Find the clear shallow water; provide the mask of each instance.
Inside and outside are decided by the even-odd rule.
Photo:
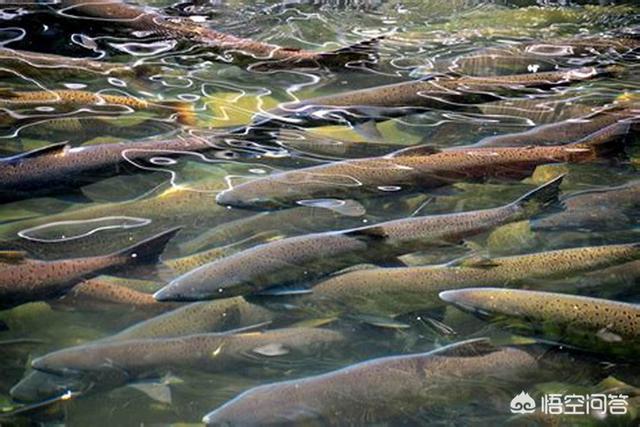
[[[253,116],[284,103],[448,72],[474,75],[526,73],[544,67],[565,68],[594,62],[590,54],[578,57],[480,63],[451,69],[457,57],[483,49],[602,35],[637,27],[640,14],[632,1],[605,7],[583,2],[572,7],[536,7],[533,2],[456,1],[368,2],[223,2],[195,6],[196,19],[220,31],[282,45],[315,50],[328,50],[383,35],[378,63],[359,64],[349,70],[252,70],[222,63],[204,48],[151,35],[135,34],[103,22],[60,15],[55,10],[22,3],[2,8],[0,39],[4,47],[122,63],[142,62],[159,68],[146,77],[71,76],[19,71],[2,65],[4,88],[21,91],[69,89],[132,96],[153,101],[182,100],[196,110],[196,121],[189,127],[177,124],[172,110],[142,111],[107,105],[91,105],[80,108],[9,106],[6,113],[20,114],[20,120],[5,120],[0,130],[0,150],[7,156],[65,140],[74,145],[137,141],[145,137],[173,138],[193,134],[207,137],[223,128],[247,125]],[[442,148],[472,144],[487,136],[524,131],[536,126],[583,116],[625,96],[633,100],[638,84],[636,58],[602,54],[594,63],[626,65],[623,77],[598,79],[546,90],[528,89],[472,112],[432,109],[383,121],[379,126],[382,142],[362,142],[364,138],[345,125],[291,130],[280,134],[279,141],[306,141],[306,147],[287,154],[254,155],[273,147],[227,148],[233,159],[212,153],[189,153],[173,158],[160,151],[155,159],[126,161],[121,173],[82,187],[80,191],[58,191],[50,197],[33,198],[0,205],[0,226],[4,247],[25,250],[34,257],[51,260],[110,253],[175,226],[183,227],[163,254],[164,261],[217,247],[225,247],[225,254],[281,237],[348,228],[417,215],[466,211],[501,206],[556,175],[557,169],[567,173],[562,188],[564,198],[578,191],[615,187],[637,179],[633,144],[625,158],[588,164],[543,166],[524,181],[490,179],[487,183],[460,183],[435,190],[368,198],[346,206],[327,200],[292,209],[264,213],[215,205],[215,195],[233,185],[280,171],[343,159],[345,154],[325,151],[328,138],[358,142],[358,156],[377,155],[423,143]],[[265,328],[319,325],[343,333],[347,342],[304,355],[258,362],[241,354],[246,363],[216,374],[171,368],[171,403],[159,402],[131,386],[93,392],[43,411],[35,411],[17,422],[43,420],[73,424],[199,423],[203,415],[254,385],[322,373],[378,356],[421,352],[471,337],[492,336],[499,342],[514,340],[500,325],[488,324],[449,307],[404,315],[380,328],[381,319],[365,313],[301,312],[290,307],[296,299],[274,297],[254,302],[273,311],[273,323]],[[70,294],[60,301],[34,302],[0,312],[5,331],[0,332],[0,341],[32,338],[35,342],[6,342],[1,353],[0,398],[4,407],[20,406],[8,392],[22,378],[31,359],[51,351],[103,338],[160,313],[164,308],[73,301]],[[608,374],[635,387],[639,382],[632,366],[606,355],[566,368],[562,365],[538,371],[523,383],[489,378],[468,386],[478,388],[468,401],[451,394],[440,407],[404,414],[388,423],[455,424],[521,423],[537,421],[513,419],[507,404],[523,387],[533,394],[574,389],[594,394]],[[599,216],[603,201],[581,207],[594,212],[597,225],[537,231],[526,223],[513,224],[472,239],[493,257],[563,248],[637,241],[636,206],[623,200]],[[596,285],[577,289],[583,294],[636,302],[634,265],[625,274],[569,278],[592,281]],[[174,271],[125,271],[119,276],[153,281],[119,283],[150,294],[178,272]],[[468,253],[464,246],[451,246],[409,255],[408,262],[421,265],[444,263]],[[225,330],[263,321],[247,316],[212,328]],[[163,1],[149,4],[175,14],[186,9]],[[605,419],[615,425],[634,424],[630,417]],[[568,422],[597,423],[592,417],[577,417]],[[547,290],[563,291],[562,285],[551,284]],[[196,259],[186,265],[186,270],[197,267]]]

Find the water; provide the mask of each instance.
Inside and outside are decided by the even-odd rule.
[[[113,283],[140,291],[140,300],[115,303],[75,294],[1,310],[0,405],[8,410],[25,404],[11,399],[9,391],[28,371],[31,360],[52,351],[101,339],[177,306],[152,302],[150,295],[172,278],[223,255],[286,237],[350,228],[419,215],[451,213],[502,206],[561,173],[566,173],[562,189],[563,198],[580,191],[606,189],[637,180],[637,153],[630,137],[625,156],[591,163],[543,165],[523,181],[492,178],[483,182],[464,182],[422,191],[393,183],[377,187],[386,197],[325,197],[304,199],[291,209],[264,212],[219,206],[215,202],[217,193],[246,181],[285,171],[356,157],[378,156],[421,143],[443,148],[473,144],[485,137],[525,131],[538,126],[588,115],[615,102],[635,101],[639,87],[637,52],[622,57],[610,51],[566,56],[508,57],[464,63],[464,55],[575,38],[603,37],[621,31],[638,32],[640,12],[636,1],[572,1],[572,6],[557,6],[564,2],[452,0],[384,1],[217,1],[186,3],[154,1],[147,4],[173,16],[185,16],[219,31],[283,46],[326,51],[384,35],[377,60],[353,63],[348,69],[244,69],[197,44],[129,29],[29,2],[15,2],[0,8],[0,39],[1,47],[148,67],[154,71],[138,77],[17,69],[0,60],[3,99],[11,91],[80,90],[109,95],[126,95],[155,102],[180,101],[194,110],[195,121],[180,125],[173,109],[139,109],[119,105],[3,104],[0,125],[0,151],[5,157],[64,141],[75,147],[122,142],[128,145],[146,138],[207,138],[248,124],[254,116],[284,103],[436,75],[506,75],[593,65],[624,65],[626,74],[545,89],[529,88],[500,96],[476,110],[439,107],[399,116],[392,114],[378,125],[379,135],[362,136],[351,126],[338,125],[281,129],[275,145],[248,135],[216,140],[217,150],[176,154],[176,149],[158,151],[140,160],[126,152],[118,174],[95,171],[83,181],[41,195],[50,183],[45,182],[26,197],[0,205],[0,232],[4,249],[24,250],[36,259],[57,260],[108,254],[173,227],[182,227],[161,256],[166,261],[218,247],[222,250],[161,268],[123,269]],[[237,355],[239,363],[221,372],[208,373],[176,367],[165,369],[160,381],[171,390],[171,399],[153,399],[136,387],[98,385],[82,396],[24,414],[6,423],[46,422],[79,425],[198,424],[204,415],[253,386],[322,373],[376,357],[422,352],[473,337],[491,336],[497,343],[523,343],[499,323],[488,323],[444,305],[387,319],[376,313],[299,310],[297,296],[252,297],[250,310],[201,327],[202,317],[176,326],[177,334],[231,329],[271,320],[261,331],[290,326],[318,326],[343,333],[346,343],[324,346],[310,353],[262,357],[251,351]],[[572,354],[573,362],[559,359],[523,378],[469,378],[459,386],[470,394],[449,390],[438,407],[427,407],[382,421],[388,425],[469,425],[504,424],[545,425],[545,418],[512,418],[508,402],[523,389],[537,397],[545,393],[596,393],[610,388],[600,382],[610,375],[630,385],[637,402],[635,359],[619,360],[610,355]],[[469,239],[473,244],[426,248],[401,257],[408,265],[442,264],[475,251],[481,255],[503,256],[566,248],[637,241],[637,206],[632,192],[613,199],[589,201],[576,207],[577,215],[589,214],[593,219],[574,228],[565,218],[558,227],[544,229],[525,222],[513,223]],[[565,277],[562,284],[545,279],[525,281],[524,286],[562,292],[569,283],[582,283],[572,292],[636,303],[637,264],[624,269]],[[636,409],[630,415],[603,419],[588,416],[563,418],[564,423],[636,425]],[[31,404],[55,396],[34,395]],[[356,424],[379,423],[364,416]],[[395,259],[385,259],[381,265],[398,265]],[[353,141],[346,152],[339,141]],[[293,285],[307,281],[304,273]]]

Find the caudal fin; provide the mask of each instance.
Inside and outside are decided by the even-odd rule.
[[[558,203],[560,192],[560,187],[565,175],[563,174],[559,176],[524,195],[513,203],[522,208],[526,217],[537,214],[549,206]]]
[[[196,125],[197,116],[192,104],[186,102],[178,101],[168,101],[162,103],[162,105],[171,109],[176,112],[177,120],[178,123],[188,126],[192,126]]]
[[[182,228],[178,227],[175,227],[133,245],[117,252],[112,256],[119,257],[124,257],[130,260],[129,264],[148,264],[158,262],[160,256],[163,252],[167,244],[177,233]]]
[[[332,66],[341,66],[353,61],[369,60],[377,63],[379,53],[378,50],[380,41],[385,37],[383,36],[378,37],[362,41],[352,45],[319,55],[318,61],[321,65]]]
[[[631,123],[627,121],[621,121],[608,126],[599,130],[572,144],[575,148],[582,149],[586,149],[590,150],[594,158],[611,156],[623,152],[626,140],[631,128]]]

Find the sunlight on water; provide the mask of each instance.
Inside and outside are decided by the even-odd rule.
[[[638,281],[640,277],[637,118],[640,113],[640,5],[634,0],[211,0],[108,2],[11,0],[0,6],[0,425],[130,425],[155,424],[282,425],[638,425],[640,405]],[[578,396],[583,412],[572,414],[567,396]]]

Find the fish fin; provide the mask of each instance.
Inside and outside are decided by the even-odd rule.
[[[266,345],[254,348],[252,352],[262,356],[271,357],[275,357],[285,355],[291,351],[281,343],[272,343]]]
[[[357,124],[353,126],[353,130],[358,134],[370,142],[383,142],[384,138],[383,136],[377,127],[377,123],[373,120],[368,120]]]
[[[325,318],[314,318],[298,321],[288,326],[292,328],[294,327],[297,328],[312,328],[324,326],[333,322],[339,318],[337,317],[329,317]]]
[[[560,186],[566,174],[562,174],[533,190],[527,193],[512,203],[521,207],[525,212],[525,216],[535,215],[549,206],[559,202]]]
[[[251,331],[254,331],[269,325],[273,322],[271,321],[266,321],[243,327],[241,327],[224,331],[219,334],[226,335],[239,334]]]
[[[390,154],[389,157],[393,158],[398,157],[403,157],[426,156],[436,154],[442,152],[439,148],[428,145],[421,145],[419,146],[410,147],[402,149]]]
[[[455,260],[445,265],[449,266],[460,267],[490,269],[499,266],[500,264],[494,260],[490,258],[477,255],[472,255],[472,256]]]
[[[195,111],[193,107],[194,106],[187,102],[177,101],[166,101],[161,104],[176,111],[177,115],[177,122],[186,126],[195,126],[197,123],[197,116]]]
[[[15,250],[4,250],[0,252],[0,262],[7,264],[19,264],[24,262],[27,258],[27,254],[25,251]]]
[[[597,157],[603,157],[612,156],[624,152],[624,148],[626,140],[626,136],[628,136],[631,128],[631,123],[627,121],[615,123],[597,131],[570,145],[576,148],[584,148],[592,151],[593,155]]]
[[[345,232],[344,235],[349,237],[360,238],[385,239],[389,237],[389,236],[384,227],[378,226],[372,226],[370,227],[360,228]]]
[[[484,337],[486,338],[481,338],[471,339],[445,346],[433,351],[433,354],[437,354],[438,356],[461,357],[473,357],[492,353],[498,350],[496,346],[492,344],[491,339]]]
[[[443,336],[453,336],[458,334],[453,328],[442,322],[430,317],[423,318],[423,320],[433,329],[439,334]]]
[[[355,271],[367,270],[379,268],[380,267],[374,264],[356,264],[358,265],[351,266],[337,271],[331,274],[333,276],[341,275],[347,273]]]
[[[22,160],[29,158],[32,158],[40,156],[62,154],[68,149],[69,145],[67,142],[60,142],[26,152],[22,153],[12,156],[0,159],[0,162],[7,163],[17,163]]]
[[[312,289],[307,288],[303,287],[279,286],[274,286],[254,294],[258,296],[278,296],[299,295],[303,295],[313,293]]]
[[[411,327],[409,324],[395,320],[391,317],[375,315],[359,314],[357,315],[347,316],[353,319],[362,323],[381,328],[392,329],[407,329]]]
[[[111,255],[117,257],[125,257],[134,259],[134,263],[138,264],[151,263],[159,261],[159,258],[168,242],[180,231],[181,227],[175,227],[144,240]]]
[[[380,41],[385,38],[383,36],[379,36],[374,38],[362,41],[351,45],[318,55],[318,63],[322,65],[345,64],[352,61],[367,60],[373,60],[377,61],[378,57],[378,50]]]
[[[172,394],[169,385],[162,383],[135,383],[128,386],[143,393],[153,400],[160,403],[168,405],[172,404]]]

